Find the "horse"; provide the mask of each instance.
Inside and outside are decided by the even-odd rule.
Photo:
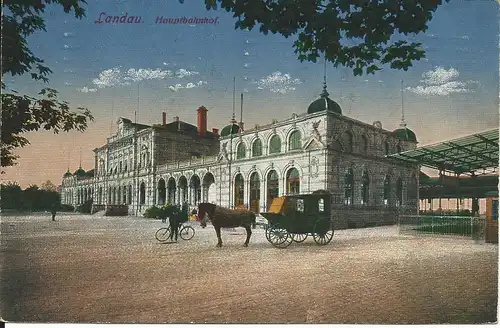
[[[221,228],[230,228],[243,227],[246,229],[247,235],[244,245],[247,248],[252,232],[250,227],[256,223],[256,217],[254,213],[246,209],[237,209],[233,210],[218,206],[211,203],[200,203],[198,206],[198,215],[203,222],[206,214],[213,225],[217,235],[218,240],[217,247],[222,247]]]

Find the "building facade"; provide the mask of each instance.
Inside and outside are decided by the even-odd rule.
[[[134,123],[124,118],[119,118],[116,134],[108,139],[104,146],[94,149],[95,167],[87,173],[81,167],[72,174],[68,171],[63,177],[61,197],[64,204],[78,205],[92,198],[96,212],[108,206],[128,204],[131,215],[140,215],[150,206],[186,202],[194,207],[200,202],[212,202],[225,207],[246,207],[257,213],[266,211],[273,198],[286,194],[311,193],[317,190],[328,190],[332,195],[333,221],[337,228],[354,227],[393,222],[399,213],[418,213],[418,190],[419,167],[392,160],[385,155],[416,148],[417,142],[415,134],[402,122],[401,127],[393,131],[383,129],[379,121],[369,124],[344,116],[339,105],[328,97],[325,84],[321,97],[309,105],[306,113],[292,115],[284,120],[243,130],[243,123],[233,120],[221,130],[207,131],[207,109],[202,106],[197,110],[197,127],[182,121],[177,117],[167,124],[165,112],[161,124],[148,126]]]

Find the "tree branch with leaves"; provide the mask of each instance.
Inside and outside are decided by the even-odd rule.
[[[297,40],[293,43],[294,51],[300,61],[316,62],[318,57],[323,56],[336,67],[340,66],[352,68],[354,75],[373,74],[384,65],[389,65],[391,69],[399,69],[408,70],[414,62],[425,58],[425,52],[420,42],[411,42],[398,38],[403,36],[415,35],[426,31],[435,11],[442,4],[442,0],[205,0],[207,10],[217,10],[219,6],[229,12],[236,18],[235,29],[251,30],[257,25],[262,34],[280,34],[287,38],[297,34]]]
[[[33,80],[49,83],[48,77],[52,72],[44,63],[43,59],[36,57],[29,48],[26,38],[38,31],[46,31],[45,22],[43,15],[46,9],[46,5],[60,5],[65,13],[73,12],[76,18],[80,19],[86,15],[82,5],[87,3],[83,0],[29,0],[19,1],[5,0],[2,4],[2,94],[1,163],[2,167],[15,165],[19,157],[13,153],[16,149],[30,144],[27,138],[23,136],[26,132],[37,131],[41,129],[52,131],[56,134],[62,131],[67,132],[72,130],[85,131],[89,122],[95,120],[88,109],[79,107],[75,111],[71,111],[68,103],[58,99],[56,90],[51,88],[44,88],[38,93],[38,97],[18,94],[15,90],[5,91],[4,76],[9,74],[13,76],[29,74]]]

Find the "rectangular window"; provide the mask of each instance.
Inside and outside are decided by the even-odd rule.
[[[324,208],[324,199],[319,199],[318,202],[318,211],[321,213],[325,211]]]
[[[296,210],[299,212],[304,212],[304,200],[302,199],[297,199],[296,204]]]

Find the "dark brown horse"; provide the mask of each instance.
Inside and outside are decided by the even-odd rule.
[[[245,209],[237,209],[233,210],[221,207],[211,203],[200,203],[198,206],[198,215],[203,222],[206,214],[213,225],[217,235],[218,240],[217,247],[222,247],[221,228],[227,228],[244,227],[247,233],[247,237],[244,246],[247,247],[252,233],[250,227],[256,223],[256,217],[254,213]]]

